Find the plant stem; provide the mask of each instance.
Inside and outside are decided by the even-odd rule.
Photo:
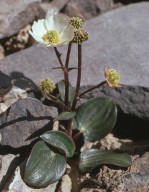
[[[72,139],[72,119],[71,119],[67,121],[67,133]]]
[[[80,44],[78,44],[78,72],[77,81],[76,90],[75,97],[73,101],[72,107],[72,111],[75,110],[75,109],[77,102],[79,94],[80,89],[81,77],[82,62],[82,45]]]
[[[64,105],[66,104],[61,101],[56,97],[50,94],[51,95],[45,95],[46,98],[55,102],[61,107],[65,110],[71,112],[71,110],[68,106]]]
[[[79,137],[81,133],[82,132],[77,132],[79,133],[76,133],[76,134],[73,138],[74,143]]]
[[[61,55],[57,49],[58,48],[54,47],[55,52],[60,64],[63,70],[64,66],[61,59]]]
[[[67,55],[65,65],[66,68],[68,69],[69,62],[71,49],[72,45],[71,41],[68,46]]]
[[[85,91],[79,95],[79,98],[85,94],[91,91],[104,85],[105,83],[106,85],[106,81],[102,81],[101,83]]]
[[[67,54],[66,59],[64,72],[65,84],[65,103],[68,107],[69,93],[69,74],[68,70],[70,55],[72,43],[70,42],[68,46]]]

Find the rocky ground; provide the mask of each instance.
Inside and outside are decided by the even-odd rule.
[[[4,0],[0,0],[0,114],[0,176],[0,191],[5,192],[71,192],[121,192],[125,191],[134,192],[149,192],[149,101],[149,32],[149,1],[143,2],[136,0],[58,0]],[[89,40],[83,44],[83,59],[82,90],[96,84],[104,79],[103,72],[104,67],[114,68],[121,73],[121,82],[123,86],[118,89],[114,89],[102,87],[102,89],[94,91],[87,95],[81,100],[84,101],[95,96],[112,97],[118,108],[118,119],[116,124],[112,133],[99,142],[93,143],[86,143],[84,148],[89,148],[93,147],[111,149],[120,149],[131,154],[133,162],[131,168],[123,170],[112,167],[102,166],[94,173],[83,175],[76,171],[75,166],[63,177],[61,183],[55,183],[47,188],[40,190],[34,190],[29,188],[22,182],[18,166],[22,160],[18,154],[24,154],[21,147],[28,145],[26,138],[34,132],[38,130],[40,126],[39,122],[31,125],[30,122],[17,124],[18,129],[15,133],[13,125],[5,126],[7,122],[21,116],[27,116],[26,110],[17,112],[15,103],[18,99],[22,107],[33,112],[36,117],[36,110],[45,111],[39,115],[49,114],[53,116],[58,112],[54,109],[49,110],[49,108],[39,102],[40,95],[38,95],[37,86],[40,80],[46,77],[52,78],[55,83],[62,78],[61,72],[52,70],[57,62],[53,49],[47,49],[35,43],[28,33],[32,23],[35,19],[47,17],[53,10],[69,16],[79,16],[83,18],[85,22],[85,27],[89,34]],[[71,67],[75,66],[76,60],[76,51],[74,46],[72,50],[71,59]],[[75,72],[71,72],[71,83],[75,84],[76,75]],[[42,125],[50,124],[50,119],[39,121]],[[26,127],[26,131],[25,135],[19,136],[24,132],[20,131],[22,127]],[[66,52],[66,48],[60,48],[63,57]],[[38,109],[33,108],[38,105]],[[30,131],[29,127],[34,127]],[[26,101],[21,99],[27,98]],[[19,148],[19,153],[16,149]]]

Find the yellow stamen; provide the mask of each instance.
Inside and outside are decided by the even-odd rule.
[[[42,39],[49,44],[53,44],[51,45],[55,44],[59,44],[61,40],[60,41],[60,36],[58,32],[54,30],[50,30],[48,31],[47,32],[47,33],[43,35]]]

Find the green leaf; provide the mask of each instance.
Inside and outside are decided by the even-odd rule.
[[[61,96],[61,98],[64,102],[65,92],[65,84],[64,80],[62,80],[58,82],[58,86],[59,92]],[[68,98],[70,105],[72,104],[75,94],[75,90],[73,86],[72,88],[72,86],[69,82],[69,94]]]
[[[25,183],[29,186],[33,188],[43,188],[48,186],[48,185],[53,183],[59,180],[64,174],[66,170],[66,161],[64,157],[64,156],[61,155],[52,151],[47,145],[44,141],[40,141],[36,143],[32,149],[31,153],[26,164],[24,175],[23,179]]]
[[[54,120],[55,121],[64,120],[68,120],[74,117],[76,114],[75,112],[63,112],[59,114]]]
[[[123,153],[119,154],[112,151],[104,151],[97,149],[87,149],[81,153],[79,167],[82,172],[89,172],[96,167],[103,164],[109,164],[118,166],[123,167],[127,167],[131,165],[131,158],[127,153]]]
[[[40,136],[42,140],[43,140],[49,144],[59,149],[63,150],[66,154],[67,157],[69,157],[73,156],[75,149],[75,145],[73,141],[69,136],[64,133],[60,131],[49,131]]]
[[[112,129],[116,121],[117,115],[117,111],[116,107],[110,99],[106,98],[94,98],[96,99],[92,99],[87,102],[83,104],[76,110],[76,114],[75,118],[77,125],[77,129],[78,129],[83,133],[86,140],[91,141],[95,141],[100,139],[106,136]]]

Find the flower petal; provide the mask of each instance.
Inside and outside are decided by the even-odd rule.
[[[69,25],[69,22],[67,18],[61,15],[51,15],[53,16],[49,16],[46,20],[46,25],[48,30],[55,30],[59,32],[60,32],[64,29],[63,28]]]
[[[66,27],[65,27],[61,33],[60,32],[60,37],[63,43],[64,41],[64,44],[66,44],[70,42],[74,37],[74,27],[70,25]]]
[[[34,34],[42,37],[46,32],[47,31],[45,25],[45,20],[43,19],[39,20],[36,22],[35,20],[32,26],[32,31]]]
[[[47,44],[47,43],[43,41],[43,39],[39,36],[35,34],[30,30],[29,32],[35,40],[42,44]]]
[[[54,20],[53,19],[54,15],[50,15],[45,21],[46,26],[47,30],[53,30],[54,28]]]

